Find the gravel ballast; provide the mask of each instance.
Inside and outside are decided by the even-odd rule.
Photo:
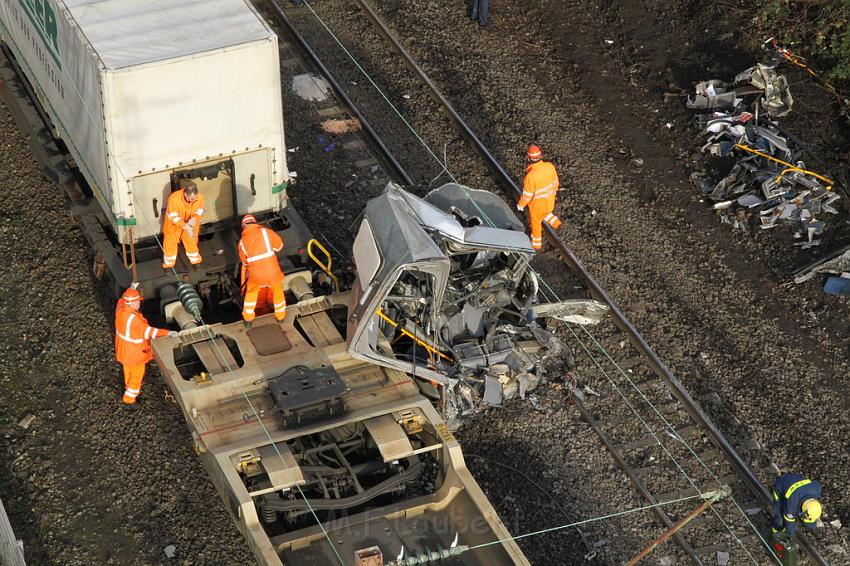
[[[721,402],[702,406],[735,445],[754,438],[762,448],[753,462],[765,483],[773,481],[765,462],[811,475],[824,483],[826,516],[850,525],[850,414],[847,402],[847,306],[842,300],[822,295],[816,284],[789,288],[782,275],[794,258],[776,255],[780,245],[760,234],[756,239],[731,233],[702,208],[688,179],[689,117],[652,89],[658,81],[708,78],[753,64],[750,53],[735,51],[709,70],[704,49],[684,63],[675,54],[711,21],[674,1],[662,19],[659,4],[628,1],[609,13],[592,3],[544,1],[533,5],[515,0],[491,2],[492,25],[483,29],[466,17],[462,4],[431,0],[411,4],[392,0],[375,6],[501,161],[520,178],[525,146],[536,141],[559,168],[565,190],[559,196],[564,238],[695,397],[716,393]],[[5,108],[0,108],[0,256],[4,267],[0,287],[0,494],[33,564],[168,564],[162,548],[174,543],[179,564],[247,564],[253,560],[191,448],[183,420],[151,367],[144,386],[145,407],[135,414],[122,411],[120,368],[112,356],[114,301],[92,276],[83,240],[72,223],[64,196],[43,178]],[[642,504],[587,427],[577,423],[561,389],[541,390],[542,413],[521,402],[485,415],[459,433],[471,470],[514,534]],[[392,64],[381,41],[350,22],[362,16],[347,2],[313,6],[370,66],[387,85],[387,93],[404,111],[465,185],[496,188],[483,165],[453,132],[446,131],[433,103]],[[287,144],[301,148],[289,157],[300,178],[291,197],[308,222],[344,250],[350,242],[349,227],[376,188],[350,191],[322,182],[335,157],[318,149],[311,126],[286,109]],[[586,529],[591,543],[598,543],[598,563],[614,563],[646,542],[646,534],[624,518]],[[521,541],[533,563],[572,563],[587,550],[574,530]],[[400,155],[415,155],[421,193],[438,173],[408,136],[394,138]],[[562,295],[570,292],[563,266],[549,253],[543,253],[536,267]],[[843,528],[826,535],[847,552]],[[27,430],[16,424],[29,414],[36,415]],[[800,135],[810,114],[800,105]],[[517,469],[541,485],[530,487]],[[845,555],[827,553],[840,564]]]

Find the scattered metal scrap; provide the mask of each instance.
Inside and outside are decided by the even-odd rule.
[[[701,168],[690,176],[702,196],[714,203],[711,207],[719,212],[721,221],[739,229],[770,229],[782,224],[790,225],[798,246],[806,248],[818,245],[826,224],[816,216],[823,213],[838,214],[834,204],[841,197],[832,191],[832,182],[829,178],[809,170],[799,158],[799,153],[775,119],[788,114],[794,102],[785,77],[776,73],[777,61],[769,64],[758,64],[740,73],[730,82],[715,79],[697,83],[694,95],[687,97],[686,107],[698,112],[697,123],[706,139],[700,149],[706,157],[698,160]],[[734,157],[738,160],[729,168],[729,157]]]
[[[756,95],[756,101],[772,118],[784,116],[790,112],[793,102],[785,77],[776,73],[774,66],[759,63],[738,74],[730,84],[718,79],[700,82],[696,86],[696,94],[688,99],[686,104],[688,108],[696,110],[715,110],[739,108],[748,96]]]
[[[794,281],[798,284],[809,280],[820,274],[830,274],[824,285],[824,292],[828,294],[850,296],[850,246],[845,246],[801,268],[794,273]]]

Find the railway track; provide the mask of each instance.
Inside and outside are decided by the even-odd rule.
[[[701,564],[710,553],[729,552],[731,563],[764,563],[772,558],[756,531],[766,531],[770,495],[744,459],[711,422],[688,393],[557,234],[547,227],[547,240],[590,296],[609,304],[615,329],[600,341],[580,327],[569,327],[566,336],[584,367],[596,368],[582,376],[600,396],[588,394],[572,397],[581,414],[646,501],[651,504],[729,485],[733,495],[724,499],[674,538],[682,557]],[[343,73],[324,61],[320,47],[309,42],[322,30],[310,11],[298,7],[283,9],[277,2],[256,0],[291,43],[282,43],[281,63],[290,75],[295,66],[324,76],[338,96],[316,104],[316,111],[323,119],[344,121],[357,118],[368,138],[365,142],[357,130],[334,136],[334,140],[351,164],[350,173],[363,201],[378,192],[390,178],[427,189],[428,181],[448,171],[443,165],[433,162],[434,153],[419,146],[415,140],[408,145],[388,147],[380,127],[374,126],[345,87],[354,81],[348,71]],[[357,17],[370,21],[402,59],[410,72],[407,84],[419,93],[429,93],[450,124],[468,141],[467,151],[479,153],[496,182],[508,194],[520,192],[513,180],[438,89],[365,2],[355,0],[361,10]],[[695,505],[690,502],[676,506],[655,509],[655,520],[668,528]],[[804,538],[800,543],[812,564],[827,564],[812,544]],[[398,128],[407,125],[401,116],[392,118]],[[305,52],[309,61],[305,64],[293,51]],[[630,351],[617,347],[623,337],[629,344]],[[382,128],[392,122],[382,115]],[[615,359],[610,352],[619,350]]]
[[[727,556],[730,564],[779,562],[769,540],[770,493],[736,449],[729,442],[568,247],[550,227],[546,226],[547,242],[592,297],[609,305],[614,325],[606,344],[581,326],[570,326],[565,334],[576,353],[576,363],[592,369],[581,376],[594,394],[575,394],[572,402],[648,505],[728,488],[730,493],[672,536],[681,558],[698,565]],[[345,79],[331,79],[335,90],[353,114],[362,120],[374,146],[381,151],[389,172],[402,182],[423,181],[435,171],[423,166],[423,159],[431,161],[435,152],[409,145],[397,156],[390,150],[354,103],[341,83],[357,85],[361,67],[340,70],[322,61],[322,52],[336,51],[333,61],[345,61],[339,50],[356,61],[358,47],[337,45],[336,38],[312,6],[283,9],[277,2],[259,3],[327,75],[341,74]],[[513,196],[521,192],[511,177],[419,65],[365,0],[353,0],[352,20],[368,21],[410,72],[406,85],[428,93],[449,124],[466,140],[469,150],[477,152],[502,190]],[[668,530],[697,505],[691,500],[677,505],[653,508],[652,519]],[[800,546],[810,564],[828,564],[809,539],[800,537]],[[401,128],[412,125],[405,117],[393,121]],[[438,159],[436,175],[448,173]],[[418,173],[407,173],[406,165],[412,163]],[[396,71],[381,69],[381,74],[398,76]],[[374,103],[385,95],[364,97]]]

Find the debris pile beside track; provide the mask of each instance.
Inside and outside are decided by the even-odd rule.
[[[687,98],[686,106],[697,113],[696,122],[700,130],[700,153],[695,160],[697,169],[690,177],[701,195],[717,211],[722,222],[751,233],[786,225],[792,230],[796,245],[804,249],[819,245],[827,223],[818,216],[825,214],[838,215],[835,203],[841,197],[833,191],[833,181],[825,175],[810,170],[802,159],[802,145],[780,126],[777,119],[788,114],[793,106],[793,99],[786,79],[776,71],[778,59],[767,64],[758,64],[741,72],[730,82],[715,79],[699,82],[695,88],[695,93]]]

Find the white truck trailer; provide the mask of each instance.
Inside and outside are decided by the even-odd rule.
[[[285,154],[277,37],[247,0],[98,0],[0,0],[0,34],[29,82],[36,99],[50,120],[54,135],[63,141],[91,192],[89,206],[75,210],[88,239],[101,254],[118,287],[127,283],[131,277],[122,264],[122,247],[133,245],[138,278],[155,292],[158,269],[155,236],[160,234],[167,197],[185,178],[194,180],[207,202],[202,233],[202,256],[204,242],[246,213],[278,213],[285,205],[288,176]],[[201,280],[224,266],[218,260],[191,278]],[[223,255],[224,241],[211,242],[211,254]],[[113,254],[103,251],[104,242],[110,242]],[[105,233],[96,235],[98,224]]]

